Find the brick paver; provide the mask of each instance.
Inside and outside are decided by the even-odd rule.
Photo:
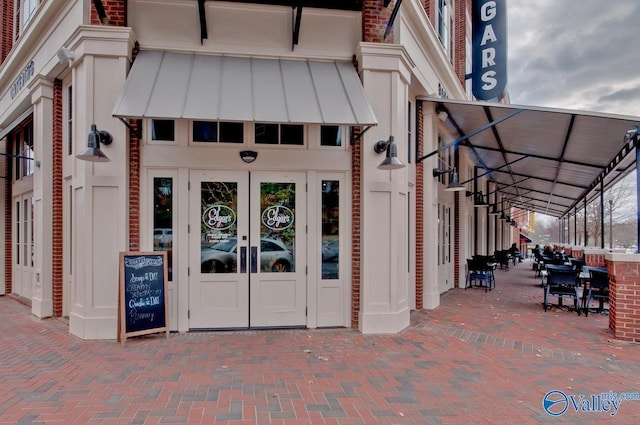
[[[0,298],[0,424],[307,424],[338,425],[363,424],[478,424],[595,423],[640,424],[640,401],[623,401],[615,417],[605,412],[587,412],[592,395],[640,391],[640,346],[615,341],[608,329],[608,316],[594,313],[585,318],[567,310],[553,309],[545,313],[542,308],[542,290],[527,261],[507,271],[496,271],[496,289],[485,293],[483,289],[455,289],[444,295],[439,309],[413,313],[411,326],[397,335],[365,335],[346,329],[247,331],[174,334],[167,340],[161,334],[129,339],[125,348],[115,341],[83,341],[69,335],[67,323],[57,319],[39,320],[31,315],[28,308],[7,296]],[[580,401],[578,413],[572,406],[562,416],[553,417],[543,410],[542,401],[547,391],[558,390]]]

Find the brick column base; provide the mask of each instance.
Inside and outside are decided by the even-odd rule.
[[[632,342],[640,343],[640,255],[634,254],[609,254],[605,256],[610,279],[609,325],[616,339]]]

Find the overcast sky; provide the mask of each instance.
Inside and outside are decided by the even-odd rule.
[[[636,116],[640,116],[640,0],[507,0],[509,38],[508,83],[511,104],[566,108]]]

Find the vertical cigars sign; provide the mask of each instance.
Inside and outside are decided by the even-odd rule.
[[[480,100],[499,99],[504,93],[507,81],[507,25],[506,0],[473,0],[472,27],[472,85],[473,95]]]

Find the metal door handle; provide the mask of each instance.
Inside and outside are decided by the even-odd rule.
[[[251,265],[250,268],[251,268],[250,273],[257,273],[257,261],[258,257],[257,250],[257,246],[253,246],[251,247],[250,256]]]
[[[240,250],[240,273],[246,273],[247,267],[246,269],[247,253],[247,247],[241,247]]]

